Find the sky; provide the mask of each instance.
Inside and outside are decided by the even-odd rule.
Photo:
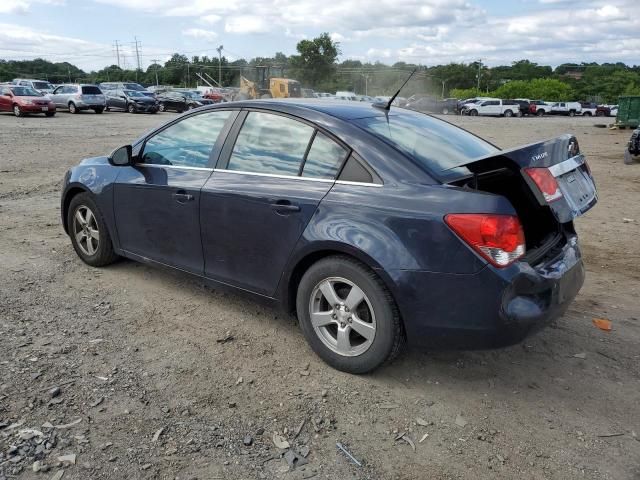
[[[191,55],[217,56],[216,48],[222,44],[224,55],[232,61],[238,58],[271,57],[278,51],[294,55],[297,41],[327,32],[340,44],[340,60],[352,59],[390,64],[400,61],[430,65],[481,60],[486,66],[505,65],[524,58],[546,65],[586,62],[624,62],[631,65],[640,64],[640,0],[343,0],[331,2],[318,0],[0,0],[0,59],[31,59],[39,57],[54,61],[67,61],[86,70],[96,70],[116,63],[115,41],[119,42],[122,67],[135,68],[135,38],[139,41],[139,53],[143,70],[154,61],[165,62],[173,52]]]

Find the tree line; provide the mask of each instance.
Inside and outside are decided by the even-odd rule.
[[[418,93],[447,97],[465,98],[480,95],[508,98],[528,98],[552,101],[565,100],[584,100],[615,104],[619,95],[640,95],[640,65],[630,66],[623,63],[596,63],[564,64],[553,68],[523,59],[504,66],[489,67],[477,62],[440,65],[430,67],[402,62],[391,65],[350,60],[338,61],[340,46],[326,32],[313,39],[300,41],[296,46],[297,54],[288,56],[278,51],[273,57],[229,60],[225,57],[194,56],[190,57],[177,53],[162,64],[151,64],[144,70],[131,70],[112,65],[97,71],[86,72],[67,62],[54,63],[41,59],[18,61],[0,60],[0,81],[9,81],[17,77],[46,79],[53,83],[77,82],[96,83],[108,81],[136,81],[144,85],[168,85],[190,87],[204,84],[198,75],[206,77],[210,83],[226,86],[239,86],[240,75],[258,81],[263,75],[280,76],[298,79],[304,87],[327,92],[346,90],[368,95],[392,95],[415,68],[416,72],[402,92],[403,97]]]

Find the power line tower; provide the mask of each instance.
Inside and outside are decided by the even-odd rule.
[[[118,66],[120,69],[120,52],[119,48],[120,46],[118,40],[115,40],[115,42],[114,47],[116,51],[117,61]]]

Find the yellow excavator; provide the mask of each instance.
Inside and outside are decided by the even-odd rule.
[[[241,99],[276,98],[298,98],[302,97],[301,85],[297,80],[279,77],[272,77],[268,76],[269,67],[257,67],[258,82],[254,82],[240,75],[240,90],[238,96]]]

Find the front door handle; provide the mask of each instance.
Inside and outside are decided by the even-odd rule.
[[[185,203],[189,201],[193,201],[195,197],[191,194],[187,194],[184,190],[180,190],[174,193],[173,194],[173,198],[179,203]]]
[[[288,200],[278,200],[271,203],[271,208],[277,212],[283,213],[287,213],[291,212],[291,213],[300,211],[300,206],[292,203]]]

